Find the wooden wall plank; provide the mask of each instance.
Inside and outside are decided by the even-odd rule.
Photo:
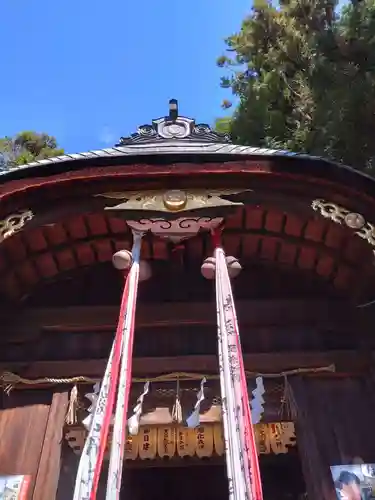
[[[57,491],[61,466],[61,459],[63,436],[63,430],[68,403],[69,396],[67,390],[60,392],[55,392],[53,396],[47,423],[45,436],[40,460],[32,500],[38,500],[55,499]]]
[[[8,396],[4,396],[2,402],[2,408],[0,411],[0,475],[7,475],[22,474],[31,476],[31,481],[28,500],[31,500],[40,461],[50,408],[51,394],[46,391],[14,391]]]

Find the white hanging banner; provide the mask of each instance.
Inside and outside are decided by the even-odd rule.
[[[109,427],[112,410],[109,406],[110,398],[114,398],[116,386],[111,381],[111,373],[115,351],[121,348],[122,335],[120,331],[120,335],[116,335],[100,389],[93,414],[91,415],[89,433],[86,439],[84,448],[81,456],[77,473],[73,500],[95,500],[96,494],[94,485],[95,477],[99,475],[101,466],[100,459],[100,453],[103,447],[103,459],[104,455],[106,437],[108,436]]]
[[[250,408],[237,319],[230,280],[227,267],[227,263],[223,249],[218,245],[218,233],[215,234],[215,272],[218,334],[218,344],[223,423],[230,500],[263,500],[259,468],[254,432],[251,420]]]
[[[206,378],[203,378],[200,385],[200,389],[197,396],[197,401],[194,407],[194,409],[190,416],[186,419],[187,426],[190,428],[195,428],[199,425],[200,421],[200,410],[201,404],[204,400],[205,398],[204,391],[204,387],[206,383]]]
[[[262,377],[256,377],[256,388],[252,392],[253,398],[251,402],[251,413],[252,421],[253,425],[258,424],[260,421],[264,412],[264,408],[263,406],[265,402],[263,396],[265,392],[264,385]]]
[[[124,335],[127,331],[129,321],[126,312],[129,308],[129,300],[134,299],[134,274],[138,275],[141,238],[134,238],[132,253],[139,259],[134,271],[133,265],[126,279],[125,286],[122,298],[119,319],[116,334],[101,385],[99,393],[91,419],[91,423],[87,422],[90,428],[80,460],[76,480],[73,500],[96,500],[96,495],[110,427],[112,418],[121,358],[124,348],[128,349],[128,343],[124,343]],[[115,447],[112,441],[111,448]]]
[[[144,397],[148,394],[150,382],[148,380],[145,385],[142,393],[137,400],[137,404],[134,409],[132,417],[129,418],[128,423],[129,434],[133,436],[137,435],[139,431],[140,419],[142,412]]]
[[[94,414],[98,399],[100,390],[100,383],[95,383],[93,387],[93,391],[94,392],[85,394],[85,398],[89,400],[90,400],[91,404],[87,410],[88,414],[86,418],[82,420],[82,423],[84,427],[88,430],[90,430],[92,424],[93,418],[93,414]]]
[[[136,305],[139,279],[139,267],[141,243],[142,234],[137,233],[133,233],[134,241],[132,255],[133,253],[133,263],[129,275],[129,292],[125,315],[125,320],[123,326],[123,339],[121,357],[120,377],[117,398],[114,422],[113,437],[111,448],[106,495],[106,500],[118,500],[120,496],[121,483],[126,436],[127,415],[132,371],[132,358],[134,338],[134,332]]]

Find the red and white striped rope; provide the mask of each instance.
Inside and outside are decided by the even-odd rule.
[[[119,318],[115,337],[102,382],[91,425],[80,460],[76,480],[73,500],[96,500],[97,491],[112,417],[117,388],[121,359],[125,344],[128,353],[129,347],[129,340],[125,342],[124,336],[129,330],[129,320],[134,327],[134,320],[133,315],[135,311],[134,286],[139,281],[133,277],[139,275],[139,258],[141,242],[141,236],[135,234],[132,252],[133,256],[133,264],[126,279],[121,304]],[[133,269],[136,259],[138,264]],[[131,343],[134,335],[131,335]]]
[[[224,432],[229,488],[229,496],[231,500],[259,500],[263,499],[258,459],[251,417],[238,325],[231,284],[228,272],[225,254],[220,245],[219,235],[217,232],[214,236],[215,252],[215,263],[216,297],[218,325],[218,344]]]
[[[133,259],[133,264],[129,274],[129,293],[126,314],[123,329],[123,339],[119,386],[118,391],[114,424],[112,445],[111,446],[109,468],[106,495],[106,500],[119,500],[120,495],[124,453],[126,436],[128,406],[132,374],[132,359],[134,339],[134,334],[136,303],[139,279],[139,272],[140,250],[142,234],[134,234]]]

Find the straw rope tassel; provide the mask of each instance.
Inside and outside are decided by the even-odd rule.
[[[105,500],[118,500],[120,495],[126,429],[129,397],[132,374],[132,360],[134,337],[134,330],[136,305],[139,277],[140,254],[142,234],[137,233],[133,233],[134,240],[133,251],[133,264],[129,274],[129,295],[125,315],[125,320],[123,326],[123,341],[121,359],[120,378],[117,399],[112,443],[111,447],[107,487]]]
[[[175,401],[174,405],[172,409],[172,418],[173,422],[180,424],[183,422],[183,418],[182,409],[180,398],[180,381],[178,377],[176,380],[176,394]]]
[[[66,424],[69,425],[73,425],[77,423],[77,417],[78,395],[78,390],[77,385],[74,385],[70,392],[70,394],[68,408],[66,416]]]

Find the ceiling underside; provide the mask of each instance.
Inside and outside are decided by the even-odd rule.
[[[370,246],[346,227],[323,218],[312,212],[309,217],[276,209],[266,209],[261,207],[245,206],[226,218],[223,234],[223,245],[225,252],[238,258],[245,266],[251,263],[263,262],[277,267],[290,269],[326,283],[340,295],[349,296],[357,300],[372,298],[373,254]],[[114,252],[121,249],[130,249],[132,244],[131,230],[125,221],[102,211],[67,217],[55,223],[24,230],[5,240],[0,246],[0,288],[4,297],[16,302],[32,294],[44,284],[57,281],[81,268],[87,268],[111,261]],[[178,263],[184,267],[194,266],[199,268],[204,259],[213,254],[209,234],[203,232],[185,241],[173,243],[149,234],[144,238],[141,257],[156,267],[162,262]]]
[[[292,161],[263,156],[262,158],[196,163],[188,162],[151,164],[147,163],[83,167],[54,173],[52,168],[42,177],[4,178],[0,188],[0,224],[3,240],[0,244],[0,293],[5,301],[17,302],[33,295],[47,284],[75,278],[79,270],[97,268],[110,262],[115,251],[132,247],[132,234],[123,213],[119,219],[113,207],[118,200],[109,205],[103,194],[110,192],[185,190],[189,193],[208,185],[211,192],[223,188],[240,193],[228,198],[233,207],[240,202],[234,213],[219,214],[225,218],[223,242],[225,252],[240,259],[244,269],[239,279],[244,289],[251,280],[254,265],[261,263],[274,269],[288,270],[301,277],[301,283],[317,281],[326,285],[337,294],[357,301],[373,300],[375,294],[374,271],[375,228],[370,222],[375,208],[374,181],[351,170],[331,165],[329,177],[325,175],[327,165],[305,160]],[[184,241],[174,243],[148,233],[142,244],[142,258],[149,261],[155,272],[150,281],[154,283],[162,266],[181,280],[199,269],[204,259],[213,254],[209,233],[202,232]],[[329,200],[346,212],[362,214],[368,233],[360,238],[345,222],[312,209],[312,201],[319,199]],[[16,234],[4,236],[4,225],[10,217],[26,210],[34,215]],[[148,284],[149,294],[159,286]],[[198,280],[194,287],[205,286]]]

